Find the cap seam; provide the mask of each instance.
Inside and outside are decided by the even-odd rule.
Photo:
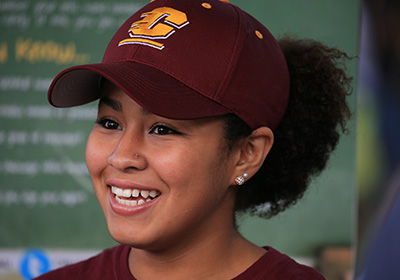
[[[229,4],[236,12],[238,16],[239,21],[238,22],[238,34],[237,34],[234,46],[233,54],[231,58],[223,79],[218,88],[215,96],[218,101],[222,99],[226,92],[225,92],[228,86],[231,81],[234,71],[235,71],[238,60],[243,49],[245,35],[245,22],[242,15],[237,7],[233,5]],[[228,108],[225,104],[224,106],[231,110],[233,112],[237,112],[236,107],[234,111],[230,104]]]

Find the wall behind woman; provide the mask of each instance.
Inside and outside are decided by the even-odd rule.
[[[95,120],[96,104],[70,109],[54,109],[47,104],[46,95],[47,88],[55,74],[71,65],[100,61],[108,41],[122,22],[148,1],[100,0],[42,1],[15,1],[0,2],[0,214],[0,279],[27,279],[44,271],[85,257],[115,244],[108,234],[103,216],[95,198],[84,161],[85,140]],[[343,138],[327,169],[320,178],[314,181],[310,190],[299,203],[286,212],[270,220],[263,220],[252,217],[244,217],[239,220],[243,234],[257,244],[273,246],[292,256],[306,260],[314,257],[318,249],[328,246],[352,246],[354,229],[355,185],[355,136],[354,119],[349,125],[350,133]],[[342,0],[333,2],[328,0],[294,1],[236,0],[232,2],[251,14],[265,24],[276,37],[287,34],[320,40],[330,46],[338,47],[352,56],[357,55],[359,11],[359,1]],[[356,72],[356,59],[346,65],[353,76]],[[354,93],[348,100],[354,106],[356,98]]]
[[[246,217],[242,223],[242,232],[261,245],[266,242],[293,256],[304,257],[316,257],[320,259],[313,263],[325,271],[325,276],[329,279],[338,279],[330,275],[337,272],[352,269],[348,262],[353,258],[352,253],[348,248],[354,246],[356,239],[356,203],[357,199],[356,184],[355,144],[356,134],[355,123],[357,119],[356,110],[356,89],[358,59],[353,59],[346,67],[354,77],[353,95],[349,98],[354,114],[349,124],[350,133],[342,138],[338,148],[334,153],[325,172],[312,183],[310,188],[303,198],[294,207],[270,220],[264,220]],[[251,1],[237,0],[231,2],[240,6],[247,5],[245,10],[266,24],[272,33],[278,38],[285,34],[300,38],[310,38],[319,40],[326,44],[343,50],[351,56],[358,55],[360,17],[360,1]],[[337,257],[330,256],[337,256],[343,261],[336,261]]]

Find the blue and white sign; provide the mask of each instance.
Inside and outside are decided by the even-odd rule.
[[[48,272],[51,268],[50,260],[44,252],[40,250],[34,249],[32,249],[26,252],[21,261],[20,268],[20,272],[22,276],[26,279],[31,279],[36,277],[44,273]]]

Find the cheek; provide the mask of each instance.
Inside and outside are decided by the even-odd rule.
[[[157,153],[157,160],[153,162],[153,166],[157,165],[156,169],[162,178],[169,184],[181,186],[185,186],[185,189],[189,186],[206,187],[215,184],[222,183],[221,180],[223,180],[226,174],[226,163],[222,163],[216,148],[211,145],[203,147],[198,147],[195,145],[191,145],[187,147],[179,146],[179,149],[167,151],[165,150],[161,153]]]
[[[194,175],[193,171],[200,167],[198,166],[199,162],[198,157],[195,156],[191,148],[187,149],[185,147],[179,146],[178,148],[176,147],[165,148],[160,151],[154,152],[149,153],[155,155],[152,159],[153,164],[151,165],[159,172],[163,174],[163,177],[172,179],[173,180],[179,180],[179,178],[188,177],[184,175]]]
[[[86,160],[86,164],[91,178],[92,184],[95,194],[104,213],[106,213],[105,203],[105,199],[107,192],[104,191],[105,189],[102,182],[102,172],[106,167],[108,160],[107,155],[106,157],[104,146],[103,148],[99,137],[96,136],[96,133],[92,132],[89,136],[87,141],[86,148],[85,156]]]
[[[96,134],[92,132],[89,136],[87,141],[86,148],[85,159],[86,157],[86,163],[90,174],[93,180],[95,177],[100,172],[104,165],[107,161],[107,157],[104,152],[105,150],[104,148],[96,136]]]

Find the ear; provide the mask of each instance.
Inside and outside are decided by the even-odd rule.
[[[235,173],[235,178],[233,178],[233,183],[236,176],[243,176],[244,172],[248,174],[247,180],[253,176],[261,167],[272,146],[274,141],[274,137],[273,133],[271,129],[267,127],[260,127],[252,132],[251,135],[244,139],[240,146],[238,161],[236,162]]]

